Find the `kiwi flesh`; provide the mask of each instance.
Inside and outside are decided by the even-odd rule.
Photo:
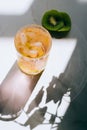
[[[63,23],[62,18],[60,14],[58,16],[58,11],[54,10],[49,10],[51,11],[47,11],[43,16],[42,21],[42,25],[46,28],[51,31],[55,31],[62,28],[64,26]]]

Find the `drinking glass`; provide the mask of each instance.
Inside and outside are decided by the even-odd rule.
[[[50,35],[48,31],[40,25],[38,25],[32,24],[34,25],[30,25],[23,27],[17,32],[15,37],[14,40],[15,47],[17,51],[17,62],[18,66],[22,72],[24,72],[26,74],[31,75],[35,75],[43,71],[45,68],[48,58],[52,43],[52,40]]]

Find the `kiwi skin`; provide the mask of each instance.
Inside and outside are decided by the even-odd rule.
[[[61,30],[61,32],[55,31],[56,32],[50,31],[49,32],[53,38],[62,38],[67,36],[69,32],[69,31],[62,32]]]
[[[71,19],[69,15],[65,12],[60,12],[55,10],[52,10],[48,11],[43,15],[42,20],[42,26],[46,28],[48,30],[52,37],[58,38],[62,38],[66,36],[68,36],[66,35],[70,32],[71,28]],[[49,25],[49,22],[48,21],[50,17],[56,18],[55,17],[55,16],[59,18],[56,19],[60,21],[56,21],[59,22],[57,23],[62,25],[58,26],[53,25],[55,26],[52,25]],[[54,23],[55,25],[55,21],[53,21]],[[54,18],[53,20],[55,20]],[[59,27],[61,28],[58,28]]]

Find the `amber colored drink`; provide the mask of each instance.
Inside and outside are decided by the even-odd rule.
[[[18,31],[14,39],[15,45],[16,48],[18,53],[18,57],[17,61],[18,65],[21,70],[22,71],[27,74],[34,75],[39,73],[44,70],[46,65],[50,49],[51,49],[51,43],[52,45],[51,37],[49,33],[46,29],[39,25],[30,25],[25,27],[24,27]]]

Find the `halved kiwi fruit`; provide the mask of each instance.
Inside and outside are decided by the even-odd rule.
[[[48,10],[50,11],[46,11],[43,16],[42,19],[42,26],[46,28],[50,33],[52,36],[52,37],[61,38],[66,36],[71,29],[71,19],[69,15],[65,12],[60,12],[56,10]]]
[[[62,28],[64,26],[63,23],[61,15],[57,12],[59,11],[53,10],[49,10],[51,11],[48,11],[43,15],[42,20],[42,25],[46,28],[51,31],[55,31]]]

